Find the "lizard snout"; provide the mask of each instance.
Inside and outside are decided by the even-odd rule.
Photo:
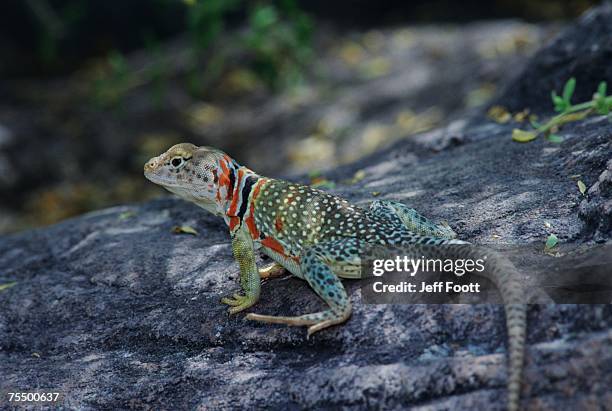
[[[154,170],[157,166],[157,163],[156,158],[152,158],[144,164],[144,171],[146,172],[150,172]]]

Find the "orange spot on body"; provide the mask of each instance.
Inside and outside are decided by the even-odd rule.
[[[253,205],[260,192],[261,186],[267,182],[267,179],[263,178],[261,178],[256,185],[253,191],[252,198]]]
[[[285,256],[285,251],[283,247],[278,241],[271,237],[267,237],[261,241],[261,244],[265,247],[270,249],[280,254]]]
[[[240,220],[238,217],[234,216],[230,216],[229,219],[229,225],[230,231],[232,231],[239,225],[240,221]]]
[[[251,211],[250,215],[246,217],[245,222],[246,223],[252,238],[254,239],[258,239],[260,235],[255,223],[254,219],[252,215],[253,211],[253,206],[251,206]]]
[[[226,199],[229,199],[230,197],[233,193],[229,190],[230,183],[229,172],[230,174],[229,169],[225,162],[220,160],[219,164],[221,168],[221,174],[219,177],[219,187],[224,187],[226,190]]]
[[[265,183],[265,179],[260,179],[257,183],[253,189],[252,193],[251,198],[250,208],[248,214],[245,218],[245,222],[253,239],[258,239],[260,236],[259,230],[257,228],[254,217],[255,207],[255,201],[258,196],[260,192],[261,186]]]
[[[238,208],[238,203],[241,198],[241,194],[239,191],[241,184],[242,179],[244,178],[244,174],[242,170],[238,170],[238,175],[235,182],[234,192],[232,194],[232,201],[229,208],[229,215],[236,215]],[[246,199],[242,199],[242,201],[246,201]]]
[[[275,220],[275,227],[277,232],[281,232],[283,227],[283,225],[282,218],[279,216],[277,216]]]

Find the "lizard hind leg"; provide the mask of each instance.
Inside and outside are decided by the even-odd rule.
[[[403,225],[410,231],[423,236],[433,237],[447,239],[452,239],[456,238],[456,233],[445,223],[436,223],[426,218],[420,214],[414,209],[407,206],[400,202],[387,200],[378,200],[371,203],[368,211],[375,215],[384,217],[388,219],[396,221]]]
[[[285,324],[292,326],[308,326],[308,336],[325,328],[345,322],[351,315],[352,308],[347,294],[338,276],[332,271],[330,258],[330,253],[335,255],[334,251],[342,250],[342,245],[337,242],[321,243],[316,245],[302,253],[301,260],[301,268],[303,277],[313,289],[328,305],[329,309],[315,313],[292,317],[260,315],[251,313],[246,316],[247,319],[269,323]],[[346,239],[340,243],[350,247],[355,239]],[[346,260],[343,265],[347,264]]]
[[[280,277],[286,274],[286,270],[280,263],[274,262],[260,269],[259,270],[259,274],[261,279],[269,279],[273,278]]]

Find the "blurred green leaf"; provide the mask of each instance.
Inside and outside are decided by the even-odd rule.
[[[580,180],[578,180],[577,183],[578,188],[581,194],[584,195],[586,192],[587,188],[584,182]]]
[[[125,220],[130,218],[136,215],[137,214],[133,211],[127,211],[120,213],[118,217],[120,221],[121,220]]]
[[[278,15],[276,10],[273,6],[268,5],[264,6],[257,6],[251,16],[251,23],[254,29],[259,30],[265,29],[274,24],[278,22]]]
[[[559,96],[557,95],[555,91],[551,91],[551,99],[552,99],[555,111],[560,112],[564,111],[566,108],[566,104],[564,100]]]
[[[18,283],[16,282],[9,282],[11,283],[0,284],[0,291],[2,291],[12,287],[16,285]]]
[[[312,181],[311,186],[315,188],[319,188],[332,189],[336,187],[336,183],[330,180],[328,180],[324,178],[319,178]]]
[[[312,170],[308,172],[308,176],[310,180],[317,178],[321,176],[322,174],[321,170]]]
[[[532,131],[528,131],[520,129],[513,129],[512,135],[512,139],[515,141],[525,143],[525,142],[529,142],[537,138],[537,133]]]
[[[196,236],[198,235],[198,232],[192,227],[184,225],[180,225],[182,226],[174,226],[171,231],[176,234],[188,234]]]
[[[558,243],[558,237],[554,234],[550,234],[547,239],[545,244],[545,248],[548,250],[549,250],[555,247]]]
[[[356,171],[352,178],[346,183],[350,184],[355,184],[359,182],[364,179],[367,175],[365,171],[360,169],[361,170]]]
[[[299,83],[303,77],[302,72],[312,53],[311,41],[312,25],[307,15],[299,9],[297,1],[289,0],[250,2],[243,0],[195,0],[187,10],[190,31],[194,44],[193,71],[197,70],[196,61],[202,60],[202,55],[209,52],[210,48],[215,47],[211,57],[207,53],[205,74],[199,72],[189,75],[191,92],[196,95],[221,76],[229,65],[227,56],[237,48],[245,54],[247,69],[255,74],[261,82],[271,89],[277,89]],[[246,9],[248,24],[238,34],[225,31],[225,22],[240,6]],[[220,47],[215,43],[223,33],[225,43]]]
[[[607,84],[604,80],[599,84],[595,98],[595,107],[597,112],[602,115],[607,115],[610,111],[610,104],[606,100]]]
[[[572,76],[566,83],[563,90],[563,99],[566,104],[566,108],[571,106],[571,97],[572,97],[575,90],[576,84],[576,79]]]
[[[534,119],[530,118],[529,121],[530,125],[535,128],[537,129],[537,128],[541,127],[541,124]]]
[[[604,98],[606,97],[607,87],[607,83],[604,81],[603,81],[599,83],[597,91],[599,97],[603,97]]]

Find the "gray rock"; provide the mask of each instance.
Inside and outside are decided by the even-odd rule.
[[[606,168],[600,175],[597,181],[589,188],[587,197],[581,202],[580,207],[579,214],[585,221],[587,230],[594,231],[598,240],[604,241],[609,235],[612,230],[612,158],[607,164]]]
[[[502,409],[505,387],[505,335],[503,310],[500,306],[434,305],[367,306],[360,302],[359,281],[346,282],[356,310],[348,324],[321,332],[306,341],[304,329],[265,325],[245,321],[242,315],[229,317],[218,299],[237,290],[237,268],[232,260],[227,232],[221,221],[180,200],[162,199],[143,204],[102,210],[49,227],[0,238],[0,283],[18,282],[0,293],[0,360],[3,365],[0,388],[26,390],[40,388],[60,390],[65,394],[65,406],[72,408],[253,408],[402,408],[408,406],[425,409]],[[399,198],[429,215],[449,221],[464,239],[481,243],[539,244],[535,253],[540,253],[550,224],[563,243],[578,244],[588,239],[577,211],[582,196],[569,174],[581,174],[588,186],[597,182],[610,152],[612,125],[603,118],[565,127],[566,142],[556,145],[540,140],[524,146],[510,141],[508,125],[463,130],[469,138],[460,145],[435,152],[417,142],[403,143],[367,159],[367,163],[335,170],[334,179],[349,178],[358,166],[368,175],[359,185],[339,186],[336,191],[364,204],[373,199],[371,191],[381,191],[379,198]],[[612,308],[600,305],[530,306],[527,363],[522,403],[532,409],[587,408],[609,401],[612,365]],[[267,281],[254,312],[285,315],[317,311],[321,304],[303,281],[291,278]],[[171,234],[172,226],[186,223],[200,232],[198,236]]]
[[[612,82],[612,29],[612,2],[606,1],[602,5],[587,12],[577,21],[553,39],[549,45],[540,50],[527,66],[519,72],[515,80],[509,83],[494,104],[500,104],[515,112],[528,107],[534,112],[546,112],[551,105],[550,100],[551,89],[560,94],[566,81],[571,77],[575,77],[577,81],[573,102],[590,100],[600,81],[607,81],[609,88]]]

